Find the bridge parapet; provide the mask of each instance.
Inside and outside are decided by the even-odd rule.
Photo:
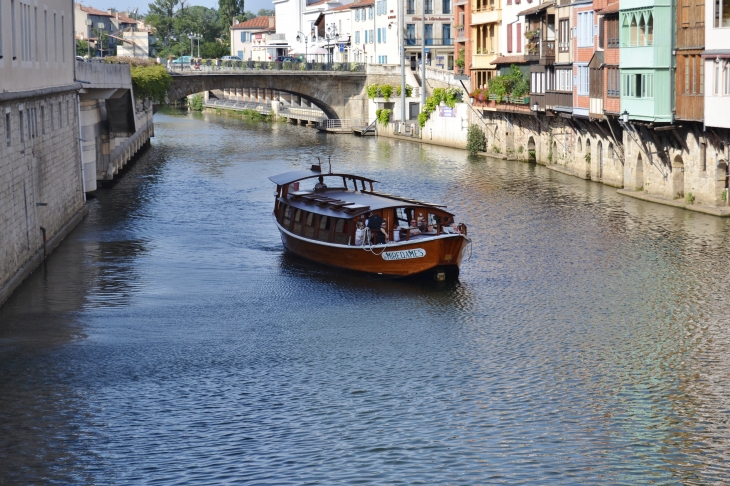
[[[277,72],[296,73],[314,73],[321,72],[333,74],[340,73],[351,75],[358,75],[367,76],[366,64],[350,62],[332,63],[302,62],[232,61],[217,61],[207,60],[197,64],[169,64],[168,71],[172,74],[178,73],[185,74],[203,73],[208,74],[258,74],[269,75]]]

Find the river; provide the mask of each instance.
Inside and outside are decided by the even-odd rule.
[[[293,125],[252,123],[232,117],[167,111],[156,114],[153,144],[115,183],[88,200],[89,215],[0,309],[0,483],[111,484],[315,483],[696,484],[721,483],[729,477],[730,343],[728,220],[621,197],[609,187],[553,172],[541,166],[469,156],[463,151],[385,139],[327,135]],[[333,169],[380,179],[384,191],[447,204],[469,228],[474,250],[456,282],[405,281],[373,278],[321,267],[285,254],[271,216],[274,188],[267,176],[310,165],[317,157],[332,158]]]

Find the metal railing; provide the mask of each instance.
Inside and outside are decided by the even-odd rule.
[[[294,108],[285,106],[279,109],[279,115],[288,117],[286,118],[305,119],[311,121],[316,121],[320,122],[327,119],[325,113],[320,110],[316,109],[304,108]]]
[[[307,71],[318,72],[366,73],[366,63],[342,62],[323,63],[317,62],[287,62],[265,61],[226,61],[204,60],[199,63],[191,64],[179,64],[171,63],[167,70],[173,73],[177,72],[180,73],[185,72],[189,73],[210,72],[220,73],[250,71],[260,72],[283,71],[292,71],[303,72]]]
[[[454,43],[454,38],[425,38],[425,46],[452,46]],[[407,37],[403,40],[406,46],[421,46],[423,42],[423,38],[411,37]]]
[[[320,128],[327,130],[350,130],[354,128],[359,128],[363,126],[368,121],[357,118],[353,119],[327,119],[320,122]]]

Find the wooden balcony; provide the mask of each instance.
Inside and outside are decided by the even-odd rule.
[[[517,99],[505,98],[499,103],[494,99],[483,101],[475,101],[472,106],[475,108],[482,109],[488,111],[497,111],[513,113],[530,113],[530,97],[525,97],[527,98]]]
[[[704,95],[677,94],[676,99],[676,119],[687,120],[702,121],[704,118]]]
[[[603,110],[603,98],[598,98],[591,97],[589,100],[589,115],[591,118],[604,119]]]
[[[545,111],[546,107],[546,93],[530,93],[530,110],[535,103],[539,104],[538,105],[538,111]]]
[[[545,103],[546,109],[551,110],[559,109],[568,110],[568,109],[572,110],[573,102],[573,93],[565,91],[547,91],[546,94],[546,99]]]
[[[497,2],[495,7],[484,7],[478,10],[472,10],[471,24],[474,25],[486,24],[500,22],[502,19],[502,11],[499,6],[499,2]]]
[[[540,65],[553,65],[555,61],[555,52],[556,44],[555,40],[535,40],[537,41],[529,42],[525,47],[526,54],[525,56],[528,62],[539,62]]]

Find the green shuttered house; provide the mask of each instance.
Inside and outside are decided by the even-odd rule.
[[[654,122],[672,122],[672,114],[672,50],[673,0],[621,0],[619,16],[620,36],[621,110],[629,112],[629,119]]]

